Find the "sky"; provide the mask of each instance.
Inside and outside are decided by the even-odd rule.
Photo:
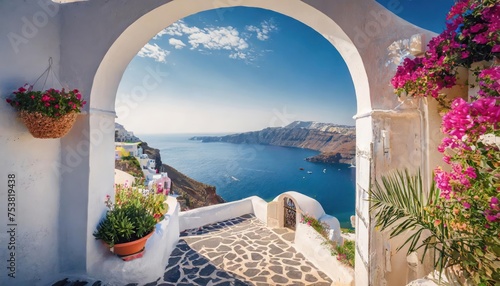
[[[256,8],[234,7],[204,11],[182,19],[160,31],[140,50],[130,63],[123,76],[117,94],[116,104],[117,122],[138,134],[192,133],[197,134],[232,133],[259,130],[267,127],[284,126],[296,120],[324,122],[349,125],[355,125],[353,117],[356,113],[356,101],[353,83],[346,65],[337,50],[321,35],[309,27],[287,16],[272,11]],[[454,0],[377,0],[383,5],[399,16],[426,29],[439,33],[444,29],[444,18]],[[141,98],[134,104],[128,104],[132,98]]]

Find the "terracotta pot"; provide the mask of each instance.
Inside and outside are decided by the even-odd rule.
[[[152,236],[154,232],[154,229],[152,232],[145,236],[137,240],[125,243],[115,244],[113,248],[111,249],[113,253],[114,253],[120,256],[126,256],[141,252],[144,248],[148,238]]]

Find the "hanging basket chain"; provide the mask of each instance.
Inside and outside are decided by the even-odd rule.
[[[49,66],[45,70],[36,80],[29,88],[30,92],[33,88],[41,78],[45,75],[45,77],[41,90],[44,90],[48,79],[49,75],[52,74],[52,78],[55,78],[61,87],[62,88],[63,86],[56,74],[55,74],[53,69],[52,67],[53,61],[52,57],[49,57],[48,63],[49,61]]]

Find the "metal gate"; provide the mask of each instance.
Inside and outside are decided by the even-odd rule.
[[[286,227],[295,230],[296,226],[296,207],[294,203],[291,198],[285,197],[284,200],[284,227]]]

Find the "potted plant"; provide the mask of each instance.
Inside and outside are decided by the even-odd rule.
[[[95,238],[102,241],[111,251],[124,259],[142,253],[147,240],[153,233],[156,224],[161,221],[168,208],[163,194],[156,194],[148,190],[144,191],[137,188],[120,185],[116,185],[115,190],[115,203],[111,202],[110,195],[106,197],[105,203],[108,209],[105,216],[98,225],[96,230],[93,234]]]
[[[30,132],[36,138],[59,138],[65,135],[72,127],[85,102],[77,89],[69,90],[64,89],[59,90],[51,88],[44,91],[34,91],[32,86],[26,84],[13,92],[12,97],[5,100],[19,112],[19,116]]]

